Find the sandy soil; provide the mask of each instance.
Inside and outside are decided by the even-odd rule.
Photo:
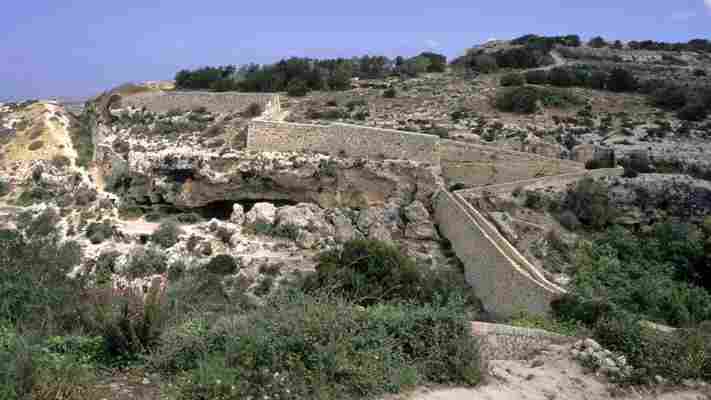
[[[711,399],[708,391],[668,389],[642,389],[638,388],[624,389],[609,382],[604,378],[586,371],[576,362],[569,358],[568,348],[563,346],[553,346],[530,361],[491,361],[488,366],[489,374],[485,383],[481,386],[473,389],[461,388],[422,390],[408,396],[397,398],[404,400],[589,400],[612,399],[637,400],[641,399],[680,400],[706,400]]]

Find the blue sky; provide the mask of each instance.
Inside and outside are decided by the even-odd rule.
[[[0,99],[43,98],[53,96],[88,96],[127,81],[170,79],[179,68],[204,65],[272,62],[286,56],[333,57],[365,54],[412,55],[424,50],[435,50],[451,57],[462,53],[465,48],[492,38],[509,38],[527,33],[554,34],[578,33],[585,38],[600,34],[613,40],[651,39],[667,41],[685,41],[696,37],[711,38],[711,0],[599,0],[592,2],[553,0],[520,1],[432,0],[365,0],[350,2],[318,0],[284,1],[220,0],[187,1],[179,0],[126,0],[118,1],[74,0],[5,1],[0,16]]]

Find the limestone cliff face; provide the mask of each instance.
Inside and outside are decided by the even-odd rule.
[[[373,160],[299,153],[249,152],[244,150],[234,138],[235,132],[228,129],[216,129],[235,124],[236,116],[189,111],[174,115],[162,114],[158,115],[132,109],[115,108],[120,99],[103,96],[96,101],[96,125],[93,129],[95,146],[94,165],[102,188],[117,194],[125,201],[139,205],[166,204],[181,208],[201,207],[217,201],[264,200],[285,200],[316,203],[323,207],[363,208],[391,203],[406,205],[418,199],[428,207],[431,203],[431,197],[440,183],[437,167],[409,161]],[[174,129],[166,132],[157,129],[168,124]]]
[[[200,151],[171,149],[155,153],[129,151],[123,158],[105,146],[100,146],[98,157],[108,189],[137,204],[153,204],[166,203],[185,208],[204,206],[212,202],[227,200],[290,200],[296,202],[312,202],[326,208],[338,207],[359,208],[382,205],[391,201],[400,204],[408,204],[417,199],[428,205],[437,185],[437,177],[432,170],[407,161],[393,162],[364,161],[293,153],[263,153],[233,152],[221,154]]]

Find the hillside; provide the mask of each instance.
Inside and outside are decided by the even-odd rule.
[[[473,47],[453,61],[429,51],[411,58],[366,57],[330,60],[289,59],[269,66],[213,67],[179,71],[174,82],[130,83],[104,92],[79,107],[47,101],[0,104],[0,399],[86,399],[407,398],[429,400],[471,398],[708,398],[711,367],[711,48],[705,40],[676,44],[594,40],[583,45],[575,35],[548,38],[530,36]]]

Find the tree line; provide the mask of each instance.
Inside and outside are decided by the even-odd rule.
[[[382,56],[366,56],[350,58],[318,59],[292,57],[269,65],[250,64],[239,67],[232,65],[198,68],[193,70],[183,69],[175,75],[176,87],[183,89],[207,89],[219,91],[273,92],[287,91],[296,93],[314,90],[348,90],[352,78],[377,79],[393,75],[414,77],[426,72],[444,72],[447,66],[447,58],[443,55],[431,52],[424,52],[417,56],[409,58],[399,56],[393,59]]]

